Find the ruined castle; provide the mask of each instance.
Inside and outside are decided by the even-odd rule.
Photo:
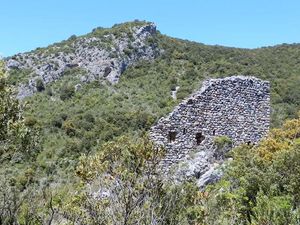
[[[221,79],[211,79],[204,82],[202,88],[191,96],[182,102],[167,116],[160,119],[156,125],[151,128],[150,135],[154,142],[165,147],[167,151],[167,155],[163,161],[165,168],[185,158],[190,151],[199,148],[204,148],[212,143],[215,137],[220,136],[227,136],[232,140],[233,146],[244,143],[249,144],[255,144],[268,132],[270,120],[270,83],[253,77],[239,76],[234,76]]]

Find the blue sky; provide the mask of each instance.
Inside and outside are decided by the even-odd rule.
[[[99,26],[109,27],[114,24],[137,19],[155,22],[162,33],[175,37],[191,40],[207,44],[214,44],[237,47],[250,48],[273,45],[283,43],[291,43],[300,42],[300,0],[294,0],[183,0],[109,0],[103,1],[97,0],[0,0],[0,55],[7,56],[20,52],[27,51],[66,39],[73,34],[79,35],[84,34]]]

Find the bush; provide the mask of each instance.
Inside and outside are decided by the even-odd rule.
[[[77,36],[75,35],[71,35],[68,39],[68,41],[72,41],[76,40]]]
[[[81,142],[79,140],[75,139],[71,140],[68,140],[66,145],[64,149],[63,155],[61,156],[76,156],[80,154],[81,150]]]
[[[214,143],[217,147],[219,149],[223,148],[227,146],[231,146],[232,144],[232,140],[227,136],[217,136],[219,137],[215,137],[214,142]]]
[[[281,129],[272,129],[268,136],[257,145],[242,145],[232,150],[231,155],[233,159],[225,168],[222,180],[207,189],[210,193],[210,204],[206,204],[203,208],[206,212],[206,221],[210,216],[212,220],[221,221],[217,224],[224,224],[222,221],[235,221],[228,224],[276,224],[280,225],[289,224],[294,225],[299,224],[300,218],[300,209],[299,205],[300,201],[300,182],[299,178],[300,168],[300,119],[293,119],[285,123]],[[226,138],[219,138],[218,136],[217,141],[222,145],[229,142]],[[219,212],[215,215],[210,215],[209,211]],[[214,204],[212,208],[211,202]]]
[[[176,85],[172,84],[170,87],[171,92],[172,91],[176,91]]]
[[[61,118],[57,117],[53,119],[51,123],[53,127],[62,128],[62,124],[63,122]]]
[[[53,91],[51,87],[47,87],[46,90],[46,94],[49,96],[53,96]]]
[[[75,136],[76,132],[76,129],[74,125],[71,121],[66,121],[64,122],[62,127],[64,131],[65,131],[68,136]]]
[[[37,119],[31,116],[27,117],[26,117],[24,121],[25,125],[29,127],[32,127],[36,125],[38,121],[37,120]]]
[[[95,123],[95,119],[93,115],[89,113],[88,113],[84,115],[84,119],[88,122],[91,123]]]
[[[71,98],[75,93],[75,88],[73,86],[69,85],[66,85],[62,87],[60,91],[60,96],[61,100],[65,101],[66,100]]]
[[[41,79],[37,79],[36,82],[36,87],[38,92],[41,92],[45,90],[45,87],[43,81]]]
[[[94,126],[94,124],[86,121],[81,120],[76,123],[77,127],[83,128],[84,130],[88,131],[92,130],[92,129]]]
[[[68,115],[66,113],[62,113],[60,116],[64,121],[68,118]]]
[[[187,71],[186,72],[184,76],[184,79],[193,80],[197,78],[198,76],[197,72],[193,69],[191,69]]]
[[[128,48],[127,48],[123,50],[124,54],[128,56],[128,57],[132,54],[132,50]]]

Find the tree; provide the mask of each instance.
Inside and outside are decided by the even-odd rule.
[[[70,220],[83,224],[112,224],[116,225],[143,224],[189,224],[189,220],[194,217],[188,215],[188,210],[193,204],[193,195],[198,191],[195,185],[177,185],[164,178],[159,171],[159,163],[164,153],[164,149],[154,145],[149,139],[145,137],[134,141],[126,137],[122,137],[115,141],[106,143],[96,155],[88,157],[86,156],[81,157],[80,162],[76,170],[77,174],[85,185],[84,191],[74,197],[65,210],[64,214]]]
[[[21,103],[15,97],[14,88],[7,83],[7,73],[5,72],[3,62],[0,61],[0,159],[1,163],[0,174],[0,224],[6,225],[15,224],[46,224],[51,225],[54,219],[55,210],[53,204],[52,192],[47,188],[42,188],[34,182],[34,169],[36,167],[33,162],[39,150],[40,145],[39,136],[39,128],[36,127],[36,121],[29,117],[25,119],[22,114],[23,112]],[[11,164],[15,165],[17,162],[26,165],[24,170],[19,166],[17,173],[13,173],[5,166]]]
[[[0,178],[0,224],[41,224],[40,218],[36,212],[38,208],[35,204],[31,204],[33,200],[38,195],[36,189],[28,188],[28,184],[32,183],[33,169],[29,168],[24,171],[20,169],[16,172],[19,174],[12,173],[6,166],[10,163],[14,164],[20,162],[29,164],[33,158],[37,153],[39,149],[39,141],[38,129],[34,127],[35,123],[26,121],[22,115],[22,107],[18,100],[15,97],[13,88],[7,84],[7,74],[4,70],[3,62],[0,62],[0,159],[1,163]]]
[[[7,84],[7,75],[4,69],[3,62],[0,62],[0,157],[4,156],[9,159],[17,152],[24,154],[22,155],[28,157],[35,155],[38,149],[38,130],[31,128],[27,126],[24,119],[22,115],[22,108],[18,100],[14,97],[14,88]]]
[[[63,86],[62,87],[60,91],[60,96],[61,100],[65,101],[66,100],[71,98],[75,93],[75,88],[71,85],[68,84]]]
[[[45,87],[43,82],[42,79],[37,79],[36,82],[36,87],[38,92],[41,92],[45,90]]]

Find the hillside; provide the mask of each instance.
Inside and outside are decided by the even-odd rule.
[[[35,51],[16,55],[7,60],[6,64],[8,69],[12,69],[13,73],[17,70],[23,70],[23,75],[16,75],[11,79],[15,83],[20,83],[19,88],[18,98],[23,98],[31,95],[41,89],[37,84],[44,85],[51,84],[65,75],[71,69],[75,68],[81,71],[80,81],[85,82],[89,82],[103,78],[112,83],[118,82],[121,73],[129,66],[141,60],[150,60],[155,58],[160,53],[155,44],[150,42],[156,35],[156,27],[153,23],[139,22],[133,22],[120,25],[116,25],[110,29],[98,28],[94,29],[91,33],[80,37],[72,36],[67,40],[50,46],[46,48],[39,48]]]
[[[92,156],[104,145],[125,135],[132,139],[136,139],[141,136],[161,117],[167,114],[183,99],[199,88],[204,80],[210,78],[218,78],[241,74],[254,76],[271,82],[272,127],[280,127],[287,118],[295,118],[300,108],[300,44],[281,45],[256,49],[242,49],[219,46],[210,46],[185,40],[177,39],[160,34],[153,23],[135,21],[117,25],[111,28],[96,28],[91,33],[78,37],[72,36],[68,40],[5,59],[6,67],[9,72],[8,83],[18,87],[17,95],[24,107],[25,124],[30,128],[39,130],[40,148],[35,157],[28,160],[23,156],[1,157],[0,172],[8,177],[15,177],[16,186],[22,190],[31,185],[40,190],[43,185],[64,191],[70,187],[78,185],[78,178],[74,178],[79,157],[84,154]]]
[[[53,167],[52,174],[58,173],[62,170],[53,165],[61,165],[62,168],[75,166],[77,157],[83,153],[88,153],[99,148],[101,144],[124,134],[135,135],[143,131],[147,131],[154,122],[168,112],[182,99],[198,88],[203,80],[208,78],[229,76],[238,74],[252,75],[271,82],[272,118],[272,126],[278,126],[285,118],[294,117],[299,108],[300,85],[300,66],[299,61],[300,45],[283,45],[252,50],[240,49],[217,46],[211,46],[175,39],[162,35],[158,32],[152,33],[151,42],[157,52],[164,53],[153,61],[144,60],[122,72],[119,83],[112,85],[106,77],[100,76],[87,81],[82,81],[82,77],[88,77],[92,76],[86,68],[68,66],[78,59],[68,49],[76,43],[80,43],[89,37],[94,38],[110,37],[116,41],[120,37],[125,37],[126,41],[131,42],[127,37],[140,27],[149,26],[149,23],[125,23],[109,29],[97,29],[87,35],[77,38],[73,37],[64,42],[13,57],[14,61],[26,59],[23,66],[15,67],[10,71],[10,80],[17,83],[22,78],[24,84],[29,77],[31,82],[41,80],[39,91],[33,86],[33,90],[38,93],[27,99],[28,104],[25,114],[30,125],[42,127],[43,149],[38,158],[44,168]],[[71,61],[66,61],[61,76],[51,77],[44,68],[49,64],[48,60],[55,60],[55,54],[63,55],[67,59],[74,57]],[[171,91],[178,85],[177,100],[171,98]],[[93,48],[89,54],[97,54],[102,51],[103,46]],[[88,46],[80,46],[79,51],[84,51],[91,48]],[[124,50],[115,60],[123,60]],[[36,68],[37,72],[27,72]],[[91,68],[97,64],[92,61]],[[42,77],[36,74],[42,71]],[[31,58],[35,59],[32,67],[32,62]],[[106,63],[101,68],[106,68]],[[23,84],[20,91],[23,92]],[[73,52],[78,50],[74,47]],[[8,60],[9,65],[13,62]],[[137,61],[133,57],[133,62]]]

